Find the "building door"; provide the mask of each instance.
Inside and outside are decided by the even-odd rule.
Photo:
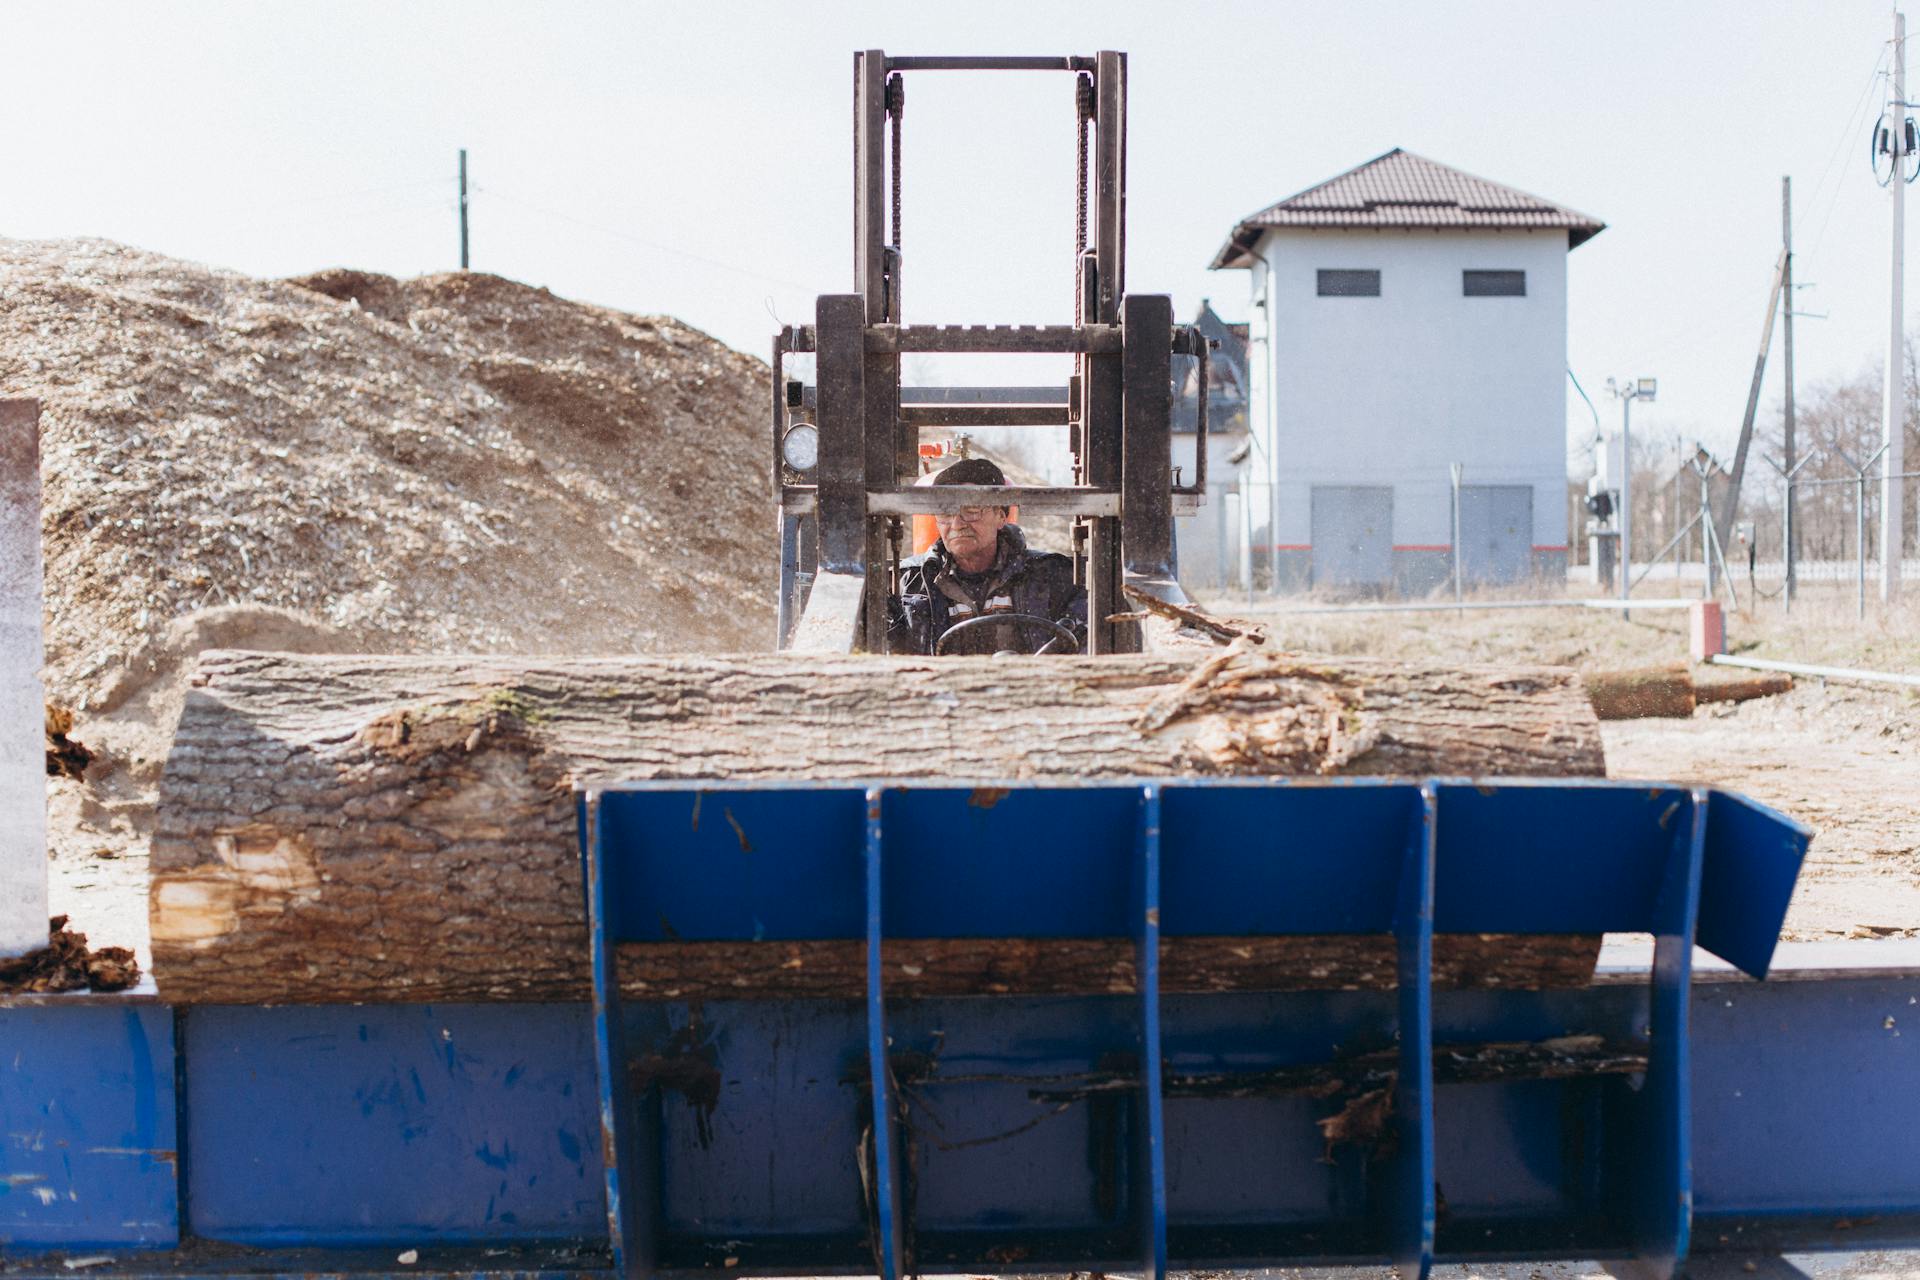
[[[1532,577],[1532,490],[1530,486],[1494,485],[1490,486],[1462,486],[1460,493],[1460,534],[1463,580],[1478,583],[1512,583]]]
[[[1312,584],[1317,587],[1381,587],[1392,581],[1392,539],[1393,489],[1388,486],[1313,486],[1311,493]]]

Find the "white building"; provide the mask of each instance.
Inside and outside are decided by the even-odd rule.
[[[1247,442],[1248,384],[1246,326],[1226,323],[1204,299],[1192,325],[1212,344],[1208,365],[1206,501],[1196,513],[1175,518],[1178,579],[1189,590],[1209,591],[1239,585],[1250,576],[1249,540],[1241,483],[1246,470],[1235,460],[1251,452]],[[1181,483],[1196,483],[1199,393],[1198,362],[1190,356],[1174,357],[1175,392],[1172,416],[1172,462]]]
[[[1568,544],[1565,451],[1566,253],[1603,229],[1603,223],[1550,202],[1397,149],[1243,219],[1216,256],[1213,269],[1246,268],[1251,276],[1249,360],[1252,448],[1241,488],[1253,504],[1254,547],[1280,587],[1426,592],[1450,580],[1454,554],[1451,465],[1462,465],[1459,563],[1468,582],[1564,577]]]

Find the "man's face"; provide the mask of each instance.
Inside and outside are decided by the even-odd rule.
[[[949,551],[960,556],[971,556],[996,545],[999,530],[1007,524],[1007,508],[994,506],[966,506],[940,513],[935,517],[941,536]]]

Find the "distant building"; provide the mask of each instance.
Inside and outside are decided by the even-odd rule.
[[[1450,465],[1462,464],[1460,557],[1470,583],[1564,576],[1568,543],[1565,464],[1566,253],[1604,229],[1599,220],[1397,148],[1241,220],[1211,265],[1250,270],[1249,426],[1254,445],[1241,465],[1241,486],[1252,506],[1255,560],[1282,587],[1426,592],[1450,580],[1454,551]]]
[[[1247,325],[1226,323],[1204,299],[1193,326],[1212,344],[1208,366],[1208,466],[1206,502],[1196,514],[1176,520],[1180,581],[1189,589],[1214,589],[1239,583],[1249,564],[1242,552],[1248,541],[1238,458],[1246,456],[1250,378],[1247,362]],[[1173,460],[1183,484],[1194,483],[1199,400],[1197,358],[1175,357],[1175,393],[1172,416]]]

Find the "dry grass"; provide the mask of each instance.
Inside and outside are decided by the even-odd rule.
[[[1329,653],[1478,662],[1545,662],[1588,670],[1606,670],[1681,660],[1687,656],[1687,616],[1684,611],[1643,609],[1622,617],[1617,611],[1569,608],[1444,610],[1431,612],[1306,612],[1333,606],[1303,601],[1255,601],[1219,596],[1206,602],[1211,612],[1261,621],[1277,642],[1289,648]],[[1870,598],[1865,620],[1854,617],[1854,590],[1821,584],[1805,589],[1790,613],[1776,600],[1726,615],[1729,652],[1790,661],[1920,673],[1920,583],[1915,583],[1906,598],[1889,609]],[[1498,604],[1500,595],[1469,595],[1469,604]]]

